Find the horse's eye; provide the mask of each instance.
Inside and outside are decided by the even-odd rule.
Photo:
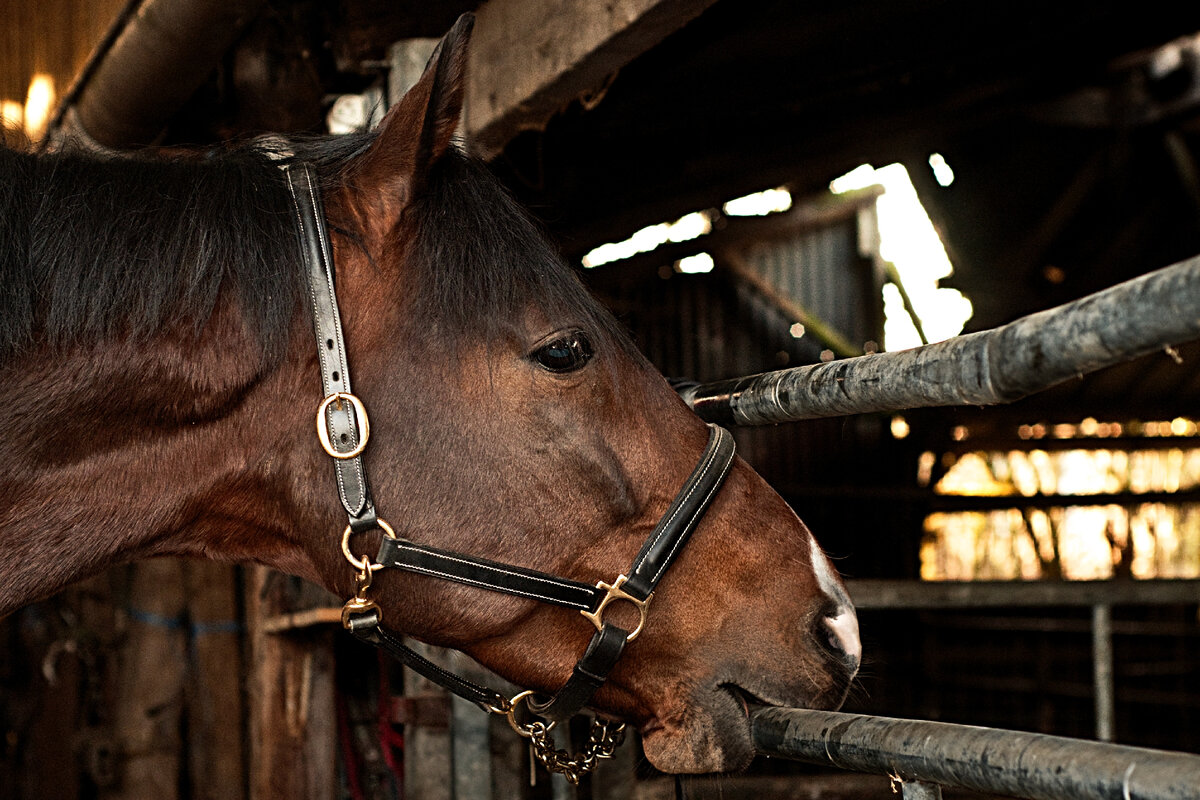
[[[535,350],[530,356],[540,366],[548,371],[556,373],[564,373],[578,370],[587,364],[594,354],[590,340],[583,331],[573,331],[556,338]]]

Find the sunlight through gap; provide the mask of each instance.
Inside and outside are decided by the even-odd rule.
[[[973,312],[970,301],[958,290],[940,287],[938,281],[951,275],[953,270],[945,249],[919,199],[906,169],[899,163],[877,169],[865,164],[831,182],[830,188],[836,195],[880,185],[884,191],[877,201],[881,256],[895,266],[930,342],[940,341],[958,335]],[[884,334],[886,349],[894,351],[919,346],[921,341],[896,286],[890,282],[884,286],[885,327]]]

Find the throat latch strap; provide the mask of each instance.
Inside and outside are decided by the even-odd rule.
[[[515,566],[463,555],[426,545],[419,545],[400,538],[383,538],[376,561],[384,567],[395,568],[493,591],[501,592],[559,606],[583,611],[595,608],[597,588],[591,585]]]

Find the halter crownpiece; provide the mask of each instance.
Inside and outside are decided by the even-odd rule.
[[[389,524],[376,515],[361,457],[370,433],[365,405],[351,391],[346,353],[335,292],[333,262],[314,170],[305,163],[289,163],[283,167],[296,212],[298,233],[305,262],[324,395],[317,413],[318,440],[333,460],[339,497],[349,520],[341,541],[342,553],[356,570],[356,593],[343,607],[342,623],[357,638],[381,648],[429,680],[491,712],[504,715],[516,731],[530,740],[533,755],[550,771],[561,773],[573,784],[601,758],[609,758],[622,739],[624,726],[595,719],[588,749],[576,755],[554,748],[548,734],[553,726],[579,712],[608,677],[627,644],[642,633],[653,592],[715,497],[734,462],[734,438],[724,429],[711,424],[708,444],[699,462],[635,558],[628,573],[594,585],[417,543],[398,537]],[[447,671],[417,653],[381,626],[382,612],[368,594],[374,572],[390,567],[577,610],[595,627],[595,632],[564,686],[547,699],[525,690],[511,699]],[[375,561],[355,556],[350,541],[355,534],[378,529],[384,533]],[[604,618],[612,603],[632,603],[639,616],[629,631]]]

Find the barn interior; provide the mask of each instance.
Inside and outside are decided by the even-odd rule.
[[[958,333],[987,330],[1200,254],[1200,7],[1158,0],[1138,4],[886,2],[863,0],[817,7],[780,0],[647,0],[563,4],[539,0],[237,0],[9,0],[0,64],[5,140],[12,147],[211,147],[257,135],[329,132],[370,125],[461,12],[478,13],[463,140],[528,208],[664,375],[708,381],[918,345]],[[846,711],[961,722],[1200,752],[1200,460],[1198,346],[1184,344],[1002,406],[918,409],[737,430],[740,451],[790,502],[844,572],[860,612],[867,659]],[[526,758],[523,747],[484,730],[485,796],[449,765],[460,708],[340,639],[323,595],[290,579],[246,569],[158,563],[126,567],[0,621],[0,722],[5,728],[0,784],[19,797],[161,797],[361,797],[666,797],[671,789],[635,752],[579,789],[518,780],[503,769]],[[691,784],[689,797],[864,797],[888,783],[758,762],[747,775]],[[939,243],[908,268],[897,247],[928,228]],[[898,221],[889,202],[911,191],[924,213]]]

